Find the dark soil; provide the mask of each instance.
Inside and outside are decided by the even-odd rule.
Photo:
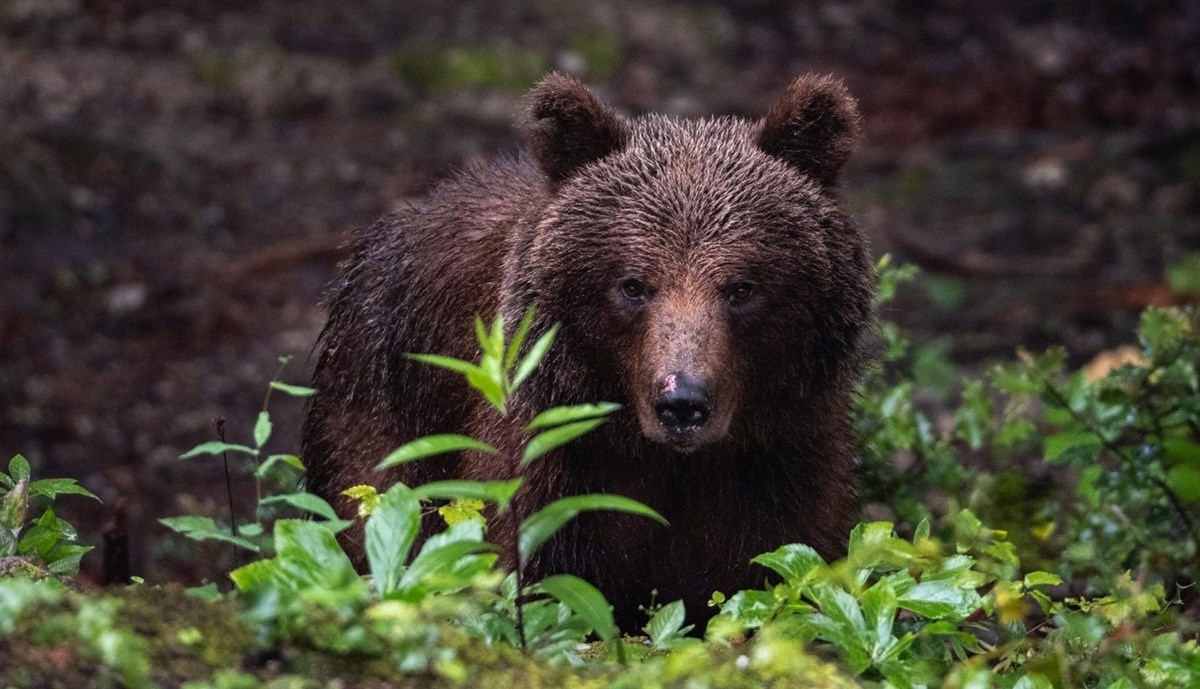
[[[874,238],[876,251],[916,261],[937,277],[885,313],[944,345],[964,363],[1011,354],[1014,348],[1066,344],[1077,364],[1128,339],[1141,306],[1173,300],[1163,283],[1164,269],[1200,246],[1200,8],[1185,2],[841,3],[491,2],[258,2],[254,0],[0,0],[0,456],[25,453],[41,476],[77,476],[109,505],[126,496],[135,572],[153,579],[214,577],[228,566],[228,553],[165,540],[155,518],[192,510],[224,514],[221,470],[212,460],[178,461],[178,453],[214,435],[212,418],[226,416],[231,440],[245,440],[279,354],[298,354],[285,379],[305,382],[307,357],[324,317],[319,302],[345,233],[420,191],[455,167],[517,146],[510,124],[523,88],[549,68],[579,73],[628,113],[656,110],[683,116],[762,113],[775,89],[799,72],[836,72],[848,81],[867,113],[867,142],[845,181],[848,202]],[[96,543],[110,508],[68,498],[62,509]],[[277,398],[275,450],[294,450],[301,404]],[[84,566],[95,579],[101,557],[88,557]]]

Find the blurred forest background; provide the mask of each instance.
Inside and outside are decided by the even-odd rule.
[[[309,353],[325,317],[320,302],[347,233],[461,166],[519,145],[511,124],[524,89],[551,68],[578,75],[627,113],[760,115],[786,80],[806,71],[833,72],[849,82],[867,116],[866,142],[845,176],[846,202],[872,237],[875,252],[920,265],[926,276],[883,314],[915,331],[928,361],[917,372],[935,382],[953,373],[946,360],[968,367],[1027,348],[1065,344],[1075,365],[1131,340],[1140,307],[1171,302],[1174,286],[1200,284],[1200,4],[1186,2],[918,2],[914,0],[831,2],[498,1],[0,0],[0,459],[22,451],[40,477],[73,476],[105,500],[105,506],[78,499],[59,503],[94,543],[120,497],[126,500],[136,573],[153,580],[215,576],[223,565],[166,536],[156,517],[187,512],[223,513],[225,486],[218,462],[176,459],[183,450],[214,437],[213,417],[226,416],[230,441],[245,440],[279,355],[297,355],[284,380],[305,384]],[[272,451],[294,451],[302,404],[277,397]],[[97,576],[99,557],[85,558],[85,575]]]

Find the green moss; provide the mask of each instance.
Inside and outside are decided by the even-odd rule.
[[[390,64],[398,76],[418,87],[435,90],[448,90],[473,87],[488,87],[517,92],[525,90],[547,70],[547,64],[542,54],[508,45],[486,47],[418,48],[400,50],[393,54]]]
[[[423,689],[466,686],[481,689],[600,689],[604,687],[726,687],[799,686],[834,689],[855,686],[832,666],[809,655],[798,643],[767,637],[735,649],[700,643],[665,655],[647,655],[640,638],[624,641],[643,658],[624,667],[606,660],[610,655],[605,644],[594,644],[582,654],[593,660],[582,667],[548,663],[507,646],[490,645],[448,624],[434,627],[443,661],[402,673],[402,658],[386,651],[382,655],[340,654],[290,642],[268,649],[259,648],[254,630],[240,619],[237,602],[222,600],[210,602],[188,595],[183,588],[138,586],[89,592],[70,592],[25,611],[11,636],[0,640],[0,657],[20,659],[0,669],[0,686],[46,688],[145,686],[130,669],[138,666],[140,659],[104,657],[104,647],[114,639],[82,638],[97,632],[115,634],[125,652],[144,656],[150,684],[161,686],[183,686],[189,689],[315,689],[335,682],[344,687],[401,687]]]

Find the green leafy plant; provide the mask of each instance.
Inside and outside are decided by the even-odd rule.
[[[7,473],[0,471],[0,487],[7,490],[0,503],[0,563],[5,558],[19,558],[23,564],[36,570],[43,565],[50,574],[72,577],[78,573],[82,556],[93,548],[80,543],[75,527],[56,515],[51,504],[38,517],[30,522],[31,502],[42,500],[52,503],[59,495],[79,495],[98,500],[96,496],[72,479],[63,478],[32,480],[29,462],[22,456],[17,454],[10,460]],[[0,569],[0,574],[6,569],[18,567],[16,561]]]
[[[269,384],[260,410],[253,425],[252,439],[249,444],[230,443],[225,441],[223,421],[218,421],[220,440],[201,443],[181,455],[179,459],[188,460],[203,457],[220,457],[223,461],[227,483],[231,483],[230,454],[242,461],[234,463],[234,469],[252,477],[255,487],[255,502],[250,521],[239,523],[230,486],[229,495],[229,525],[220,524],[211,516],[185,515],[160,519],[161,524],[193,540],[224,542],[253,553],[260,553],[270,548],[273,542],[267,529],[270,520],[284,509],[315,515],[325,527],[336,533],[348,527],[351,522],[339,519],[335,511],[326,501],[311,493],[289,491],[286,487],[294,487],[305,469],[300,459],[294,454],[267,454],[265,448],[272,436],[274,428],[269,409],[272,394],[277,391],[293,398],[306,398],[315,393],[314,389],[285,383],[279,380],[291,357],[280,357],[278,370]]]
[[[333,535],[345,525],[324,502],[304,493],[279,495],[260,500],[260,506],[283,502],[323,518],[315,523],[284,518],[275,522],[272,547],[264,548],[232,534],[199,532],[203,538],[219,538],[276,555],[237,569],[230,575],[240,592],[275,601],[266,617],[283,629],[298,630],[314,591],[326,591],[322,600],[338,602],[337,611],[366,610],[372,600],[419,606],[432,597],[469,593],[476,604],[467,625],[490,639],[502,639],[520,647],[554,655],[569,653],[592,632],[608,643],[619,639],[610,606],[599,591],[578,577],[559,575],[537,582],[526,581],[522,572],[531,557],[559,528],[584,511],[616,510],[666,522],[649,507],[620,495],[594,494],[563,497],[521,518],[510,543],[495,545],[485,541],[484,505],[491,505],[496,518],[517,518],[509,513],[523,483],[519,471],[553,450],[598,427],[618,404],[588,404],[545,409],[526,425],[529,435],[518,457],[496,459],[517,467],[518,474],[504,481],[442,481],[419,486],[396,484],[380,495],[372,486],[355,486],[346,492],[361,501],[370,584],[362,583]],[[488,325],[476,318],[475,328],[483,356],[478,363],[429,354],[413,354],[412,359],[459,373],[500,414],[507,414],[513,395],[551,349],[557,328],[552,327],[522,352],[535,320],[530,308],[507,341],[502,317]],[[462,450],[497,455],[499,451],[484,441],[457,434],[442,434],[415,439],[389,453],[377,466],[381,469]],[[414,555],[425,505],[440,503],[449,528],[426,539]],[[254,458],[270,433],[256,434],[256,447],[212,443],[202,447],[205,454],[233,450]],[[506,549],[515,570],[507,580],[497,570],[498,554]],[[613,643],[614,654],[624,662],[624,645]],[[180,526],[179,518],[167,523]]]

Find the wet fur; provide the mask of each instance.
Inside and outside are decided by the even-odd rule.
[[[584,514],[552,539],[530,564],[530,581],[557,571],[582,575],[607,594],[624,629],[635,630],[645,621],[637,610],[657,588],[660,602],[683,598],[693,620],[712,614],[704,605],[714,590],[729,592],[762,583],[766,571],[749,564],[750,557],[789,542],[807,542],[828,558],[841,554],[854,513],[853,436],[847,418],[860,334],[867,325],[873,283],[863,235],[839,207],[836,178],[858,135],[854,103],[838,82],[809,76],[790,85],[764,120],[619,118],[574,80],[552,75],[531,93],[523,124],[532,155],[470,169],[432,190],[423,200],[362,230],[332,292],[314,382],[318,389],[302,434],[310,488],[351,517],[355,506],[339,492],[354,484],[422,483],[450,477],[509,478],[516,468],[495,457],[473,456],[431,458],[385,474],[372,469],[387,452],[417,436],[461,431],[491,442],[509,458],[520,455],[523,424],[536,412],[552,405],[620,401],[625,407],[597,431],[532,465],[512,514],[525,515],[557,497],[588,492],[619,493],[642,501],[663,513],[672,526],[617,514]],[[501,311],[510,325],[536,301],[539,331],[561,321],[561,336],[544,365],[521,389],[509,417],[500,418],[454,374],[413,363],[404,352],[432,352],[474,360],[479,355],[469,321]],[[636,413],[649,375],[666,350],[682,346],[720,383],[724,401],[735,409],[726,439],[685,454],[645,438]],[[613,306],[613,279],[631,269],[654,275],[664,294],[652,323]],[[736,318],[720,312],[709,292],[741,270],[770,286],[754,315]],[[515,519],[499,519],[488,538],[507,544]],[[344,541],[362,562],[361,530],[350,530]]]

